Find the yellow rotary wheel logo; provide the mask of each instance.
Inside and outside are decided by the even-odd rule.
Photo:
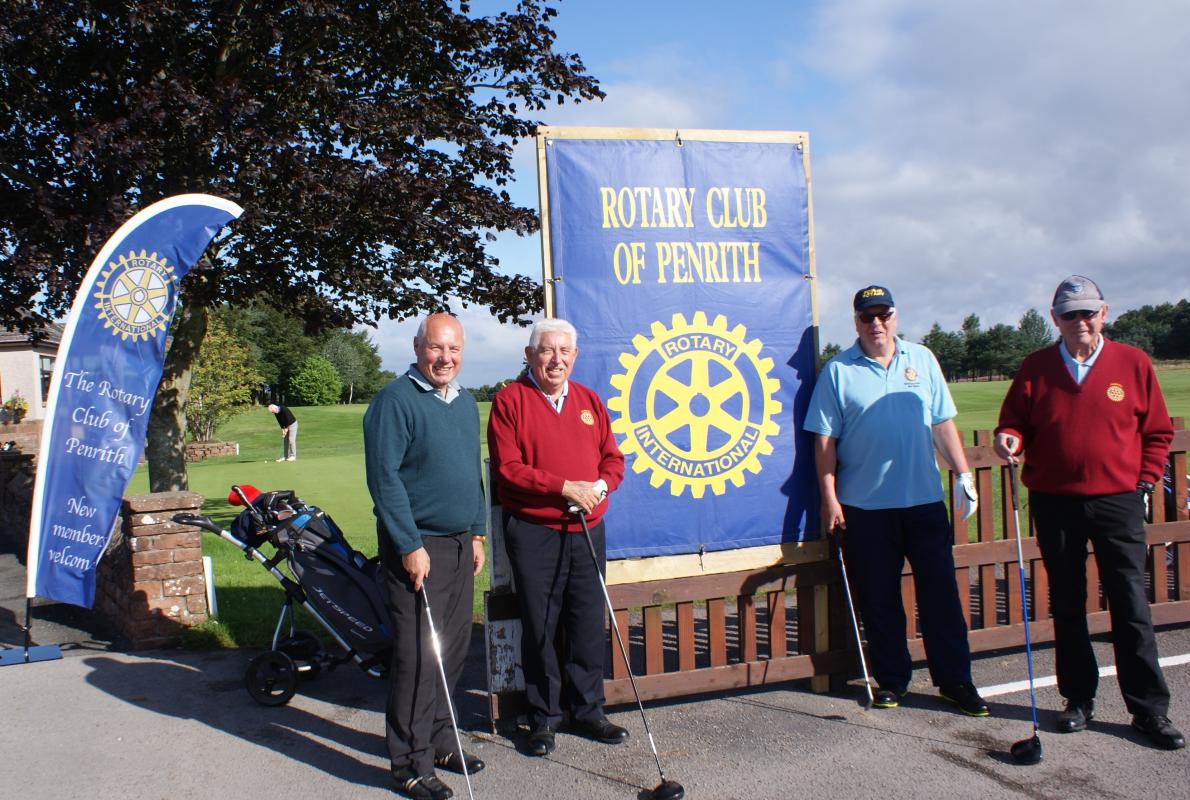
[[[650,483],[656,489],[668,482],[671,495],[680,496],[688,486],[694,498],[702,498],[708,486],[716,496],[725,494],[728,481],[738,488],[744,484],[747,474],[761,471],[760,456],[774,452],[768,438],[779,433],[780,427],[774,419],[783,406],[775,397],[780,381],[769,376],[774,366],[772,359],[760,357],[762,341],[746,339],[745,325],[730,328],[724,315],[717,315],[709,325],[705,312],[697,311],[689,324],[681,313],[674,314],[669,328],[657,321],[650,326],[651,339],[638,334],[632,341],[637,352],[621,354],[619,361],[625,372],[611,376],[611,385],[619,392],[606,403],[613,416],[612,430],[621,436],[620,446],[625,455],[634,454],[633,469],[639,473],[651,470]]]
[[[163,258],[159,259],[156,252],[149,254],[142,250],[139,254],[133,251],[108,264],[108,269],[101,273],[94,296],[97,300],[94,306],[108,329],[125,339],[148,339],[168,326],[176,280],[172,267],[168,266]]]

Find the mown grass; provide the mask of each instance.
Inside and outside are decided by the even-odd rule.
[[[232,484],[251,484],[262,490],[293,489],[304,501],[319,506],[334,518],[354,548],[372,557],[377,551],[375,521],[364,475],[362,419],[366,406],[361,405],[294,408],[299,424],[297,461],[276,463],[281,447],[280,430],[271,414],[261,407],[228,421],[219,431],[218,439],[240,442],[240,455],[211,459],[188,467],[190,489],[206,497],[202,512],[226,529],[241,509],[229,505],[226,497]],[[204,554],[212,557],[220,622],[203,631],[205,640],[240,646],[259,646],[270,641],[283,600],[283,591],[273,578],[255,562],[248,561],[236,547],[209,534],[204,534]],[[141,466],[129,486],[128,494],[148,492],[147,473]],[[488,582],[486,568],[477,585],[475,615],[482,613],[482,593]],[[481,435],[486,453],[486,423],[489,404],[481,404]],[[303,627],[315,627],[307,620]]]
[[[261,489],[293,489],[304,499],[325,509],[343,529],[353,547],[370,556],[376,553],[375,521],[364,478],[362,424],[365,405],[295,408],[299,422],[298,461],[275,463],[281,448],[279,429],[272,415],[261,407],[232,420],[219,431],[219,438],[240,443],[240,456],[213,459],[189,466],[190,489],[206,496],[203,512],[226,528],[239,511],[225,501],[232,483],[250,483]],[[212,536],[204,534],[204,552],[213,559],[220,620],[205,627],[193,637],[195,646],[258,646],[269,642],[284,596],[279,586],[258,564],[245,560],[237,548]],[[957,383],[950,387],[960,413],[956,421],[968,444],[974,430],[992,430],[1008,382]],[[1159,376],[1172,416],[1190,417],[1190,369],[1159,369]],[[1003,530],[998,483],[992,497],[981,500],[994,508],[996,531]],[[129,488],[130,494],[147,492],[147,477],[143,468],[137,472]],[[488,587],[486,568],[477,585],[475,615],[481,615],[482,592]],[[481,436],[485,437],[489,404],[481,402]]]

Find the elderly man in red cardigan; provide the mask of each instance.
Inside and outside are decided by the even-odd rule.
[[[522,621],[522,663],[530,712],[529,754],[543,757],[554,750],[556,733],[566,704],[572,731],[609,745],[626,741],[629,732],[608,720],[603,711],[603,679],[606,638],[602,588],[573,507],[584,509],[602,571],[605,543],[603,516],[607,508],[607,495],[618,487],[624,474],[624,458],[617,447],[603,402],[594,391],[568,379],[578,354],[577,333],[568,321],[547,318],[534,327],[525,351],[528,373],[499,392],[494,400],[489,421],[488,444],[504,519],[504,536],[517,589]],[[566,629],[565,663],[560,665],[554,646],[558,623]],[[562,668],[569,679],[568,697],[562,698]]]
[[[1098,286],[1089,278],[1073,274],[1061,282],[1054,296],[1051,315],[1060,332],[1060,341],[1026,357],[1003,402],[994,445],[999,456],[1011,461],[1023,449],[1027,456],[1021,478],[1029,488],[1038,541],[1049,578],[1055,628],[1058,687],[1067,704],[1058,717],[1057,730],[1063,733],[1082,731],[1094,716],[1098,669],[1085,620],[1087,542],[1091,542],[1109,607],[1119,687],[1135,728],[1158,747],[1174,750],[1185,746],[1184,737],[1167,716],[1170,694],[1160,667],[1144,580],[1147,551],[1144,526],[1147,504],[1155,484],[1160,482],[1174,431],[1152,366],[1144,351],[1106,339],[1101,333],[1109,310]]]

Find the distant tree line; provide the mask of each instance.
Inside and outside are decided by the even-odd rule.
[[[1016,327],[1000,323],[984,331],[978,316],[972,313],[965,318],[959,331],[946,331],[936,322],[920,342],[934,353],[947,381],[1013,376],[1026,355],[1055,341],[1057,334],[1044,316],[1035,309],[1029,309],[1020,319]],[[1183,299],[1176,304],[1149,305],[1125,312],[1105,326],[1104,333],[1109,339],[1138,347],[1156,359],[1190,359],[1190,301]],[[821,349],[819,367],[842,350],[839,345],[828,343]]]
[[[976,379],[986,377],[1013,376],[1025,355],[1055,342],[1056,332],[1036,309],[1029,309],[1020,319],[1016,328],[1000,322],[984,331],[978,316],[972,313],[965,318],[959,331],[945,331],[936,321],[921,342],[934,353],[947,380]]]
[[[340,328],[309,335],[302,320],[281,310],[260,304],[253,304],[244,308],[220,307],[212,314],[246,354],[247,364],[259,377],[252,399],[260,403],[276,402],[294,406],[368,402],[395,374],[381,369],[381,358],[367,331],[356,331]]]
[[[1183,299],[1176,304],[1164,303],[1156,306],[1148,305],[1124,313],[1104,327],[1106,335],[1113,340],[1133,345],[1146,351],[1153,359],[1190,359],[1190,301]]]
[[[489,402],[493,400],[497,392],[515,380],[515,378],[511,378],[500,381],[493,385],[485,385],[475,388],[468,389],[477,402]]]

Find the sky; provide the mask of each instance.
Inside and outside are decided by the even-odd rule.
[[[567,0],[557,5],[557,50],[578,53],[607,96],[602,102],[550,107],[539,120],[549,125],[807,131],[810,142],[820,341],[848,345],[854,338],[849,301],[856,290],[873,282],[889,288],[897,302],[900,333],[916,342],[936,323],[955,331],[968,313],[977,313],[984,326],[1016,322],[1031,307],[1046,313],[1057,283],[1072,272],[1089,276],[1101,286],[1113,315],[1138,306],[1190,298],[1190,89],[1185,60],[1190,48],[1190,0],[1136,3],[1038,0],[833,0],[821,3],[688,0]],[[461,313],[467,336],[461,382],[477,387],[517,374],[528,332],[500,324],[481,308]],[[505,269],[541,278],[540,240],[503,236],[491,248]],[[414,322],[384,323],[372,333],[387,367],[400,372],[410,360]],[[537,208],[537,174],[532,141],[518,147],[513,199]],[[477,0],[473,13],[492,13],[504,5],[493,0]]]

